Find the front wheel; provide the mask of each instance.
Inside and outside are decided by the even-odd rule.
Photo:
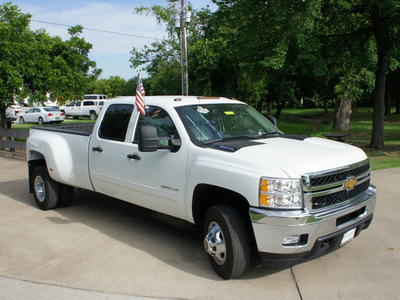
[[[35,201],[41,210],[48,210],[57,207],[59,199],[59,184],[53,180],[49,175],[46,166],[41,166],[36,168],[33,172],[32,180],[33,188],[33,192]]]
[[[227,205],[218,205],[209,208],[206,214],[204,226],[204,246],[212,266],[218,275],[225,279],[237,278],[243,274],[250,264],[250,246],[249,239],[245,224],[245,221],[234,207]]]
[[[22,123],[20,124],[25,123],[24,118],[21,116],[19,119],[19,123]]]

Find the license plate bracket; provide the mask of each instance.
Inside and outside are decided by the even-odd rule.
[[[354,228],[346,232],[343,236],[342,240],[340,244],[340,246],[342,246],[348,243],[354,239],[356,231],[356,228]]]

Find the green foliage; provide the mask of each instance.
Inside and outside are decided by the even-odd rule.
[[[103,79],[93,80],[89,85],[87,89],[87,93],[90,94],[105,94],[108,98],[112,98],[120,96],[126,95],[127,84],[126,80],[118,76],[110,76],[109,79]],[[136,82],[135,84],[135,90],[136,88]]]
[[[79,98],[83,95],[91,77],[96,77],[100,71],[95,68],[96,64],[88,58],[88,53],[93,46],[78,36],[82,31],[82,26],[76,26],[69,29],[71,36],[69,40],[64,41],[59,37],[51,37],[44,30],[32,31],[29,27],[31,15],[22,13],[17,6],[5,2],[0,8],[0,128],[5,126],[5,103],[13,101],[15,97],[22,98],[29,97],[30,102],[42,102],[46,100],[49,93],[51,99],[56,99],[61,103],[67,99]]]

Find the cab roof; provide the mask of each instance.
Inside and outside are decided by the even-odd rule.
[[[146,105],[151,105],[160,106],[161,103],[165,105],[167,103],[171,106],[176,107],[192,105],[218,104],[243,104],[243,102],[222,97],[212,97],[190,96],[145,96],[145,101]],[[120,102],[120,101],[125,103],[130,102],[135,103],[135,96],[121,96],[116,98],[108,100],[111,101]]]

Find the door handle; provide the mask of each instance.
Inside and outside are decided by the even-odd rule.
[[[128,154],[127,157],[128,158],[130,159],[141,160],[141,157],[139,155],[135,154]]]
[[[103,149],[100,147],[93,147],[92,150],[96,152],[103,152]]]

